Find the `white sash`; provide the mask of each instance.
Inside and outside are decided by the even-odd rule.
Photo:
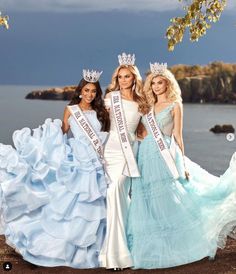
[[[90,124],[84,115],[82,111],[79,107],[78,105],[70,105],[72,106],[67,106],[70,112],[75,119],[78,124],[85,134],[90,141],[94,149],[97,153],[102,164],[104,164],[103,147],[101,142],[99,138]]]
[[[175,155],[172,155],[170,151],[167,146],[167,145],[157,124],[153,113],[153,111],[154,113],[153,108],[149,113],[145,115],[149,127],[152,133],[154,139],[157,145],[163,158],[167,165],[171,173],[175,179],[179,178],[179,174],[177,169],[175,163],[174,159]]]
[[[111,93],[111,98],[112,108],[119,137],[120,142],[124,156],[126,160],[126,164],[124,168],[123,173],[125,176],[132,177],[140,177],[140,175],[136,161],[133,152],[131,145],[129,141],[128,134],[125,122],[125,118],[121,100],[120,91],[115,91]]]

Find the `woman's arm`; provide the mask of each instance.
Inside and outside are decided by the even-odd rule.
[[[182,104],[178,103],[176,103],[173,110],[174,119],[174,123],[173,134],[177,143],[181,150],[183,155],[184,155],[184,147],[182,134],[183,126],[183,109]]]
[[[68,119],[70,115],[70,113],[67,107],[65,107],[63,118],[62,124],[62,128],[63,134],[67,133],[69,130],[70,126],[68,122]]]
[[[111,105],[111,94],[109,93],[108,92],[105,96],[104,101],[105,107],[109,114],[110,111]]]
[[[137,127],[136,131],[136,135],[138,139],[138,140],[142,140],[146,137],[147,133],[147,131],[145,127],[141,121],[140,121]]]
[[[177,143],[181,150],[183,157],[183,162],[185,170],[185,176],[188,181],[189,179],[189,173],[186,169],[184,154],[184,148],[182,132],[183,130],[183,107],[181,103],[176,103],[173,110],[174,120],[174,125],[173,134]]]

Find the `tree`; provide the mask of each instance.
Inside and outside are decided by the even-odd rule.
[[[219,20],[222,13],[226,5],[227,0],[191,0],[191,4],[184,6],[186,13],[183,17],[176,17],[171,19],[171,25],[167,29],[166,33],[166,37],[168,40],[168,50],[173,51],[176,44],[182,42],[183,37],[187,28],[189,28],[190,36],[190,41],[197,41],[202,36],[206,34],[206,30],[211,27],[211,22],[216,22]],[[183,2],[189,2],[186,0],[177,0]]]
[[[9,17],[7,16],[2,16],[1,14],[1,10],[0,13],[0,26],[4,26],[7,30],[9,27],[8,23]]]

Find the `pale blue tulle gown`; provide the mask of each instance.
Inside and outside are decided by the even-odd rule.
[[[235,225],[236,221],[236,154],[233,155],[230,165],[226,172],[221,177],[215,177],[187,158],[185,158],[187,168],[191,176],[189,182],[185,179],[184,173],[183,160],[179,146],[177,150],[175,162],[180,175],[179,180],[174,180],[169,171],[156,145],[146,122],[145,118],[142,119],[143,123],[148,130],[148,134],[139,147],[138,158],[138,165],[141,173],[141,177],[132,180],[132,189],[131,204],[128,219],[127,236],[129,248],[133,258],[134,268],[142,268],[146,269],[159,268],[166,268],[189,263],[199,260],[205,257],[214,258],[217,248],[224,246],[226,237]],[[164,135],[166,142],[170,147],[170,137],[173,127],[173,119],[171,113],[175,103],[173,103],[155,116],[158,124]]]
[[[34,130],[32,136],[29,128],[15,131],[13,135],[13,139],[16,149],[10,146],[0,144],[0,177],[2,212],[2,221],[7,242],[28,261],[34,264],[44,266],[68,266],[76,268],[91,268],[99,266],[98,257],[104,239],[106,227],[106,206],[105,201],[107,184],[105,179],[103,167],[89,141],[77,124],[74,118],[70,115],[69,122],[73,137],[69,139],[61,132],[61,121],[48,119],[42,126]],[[103,143],[108,133],[101,132],[101,126],[94,111],[85,111],[85,115],[97,133]]]

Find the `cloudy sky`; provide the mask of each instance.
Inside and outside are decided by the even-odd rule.
[[[10,15],[10,28],[7,32],[4,28],[0,28],[0,58],[1,62],[0,71],[0,84],[22,84],[57,85],[76,84],[79,80],[83,68],[103,69],[103,84],[107,84],[114,69],[117,65],[117,55],[124,51],[136,54],[137,64],[142,74],[147,70],[150,61],[166,61],[170,65],[182,63],[187,64],[205,64],[218,60],[226,62],[236,63],[235,45],[236,41],[236,1],[229,0],[228,5],[219,22],[213,25],[206,35],[197,43],[191,43],[187,36],[181,44],[177,46],[174,52],[167,52],[167,41],[164,37],[166,28],[168,27],[170,18],[183,14],[182,5],[178,0],[98,0],[0,0],[0,9],[2,13]]]
[[[158,0],[128,0],[130,1],[124,0],[39,0],[41,1],[33,0],[0,0],[1,7],[5,9],[19,11],[44,11],[57,12],[59,11],[64,12],[79,11],[77,12],[100,11],[108,11],[121,10],[138,11],[142,10],[155,11],[161,11],[172,10],[181,7],[181,5],[178,1],[172,0],[164,0],[166,1]]]
[[[42,11],[59,12],[57,11],[66,12],[72,12],[76,11],[80,12],[97,11],[112,11],[117,10],[128,11],[163,11],[179,9],[183,6],[178,0],[127,0],[1,0],[0,3],[2,9],[12,10],[19,11]],[[228,9],[236,9],[236,4],[234,0],[228,0]],[[190,2],[189,0],[185,2]]]

